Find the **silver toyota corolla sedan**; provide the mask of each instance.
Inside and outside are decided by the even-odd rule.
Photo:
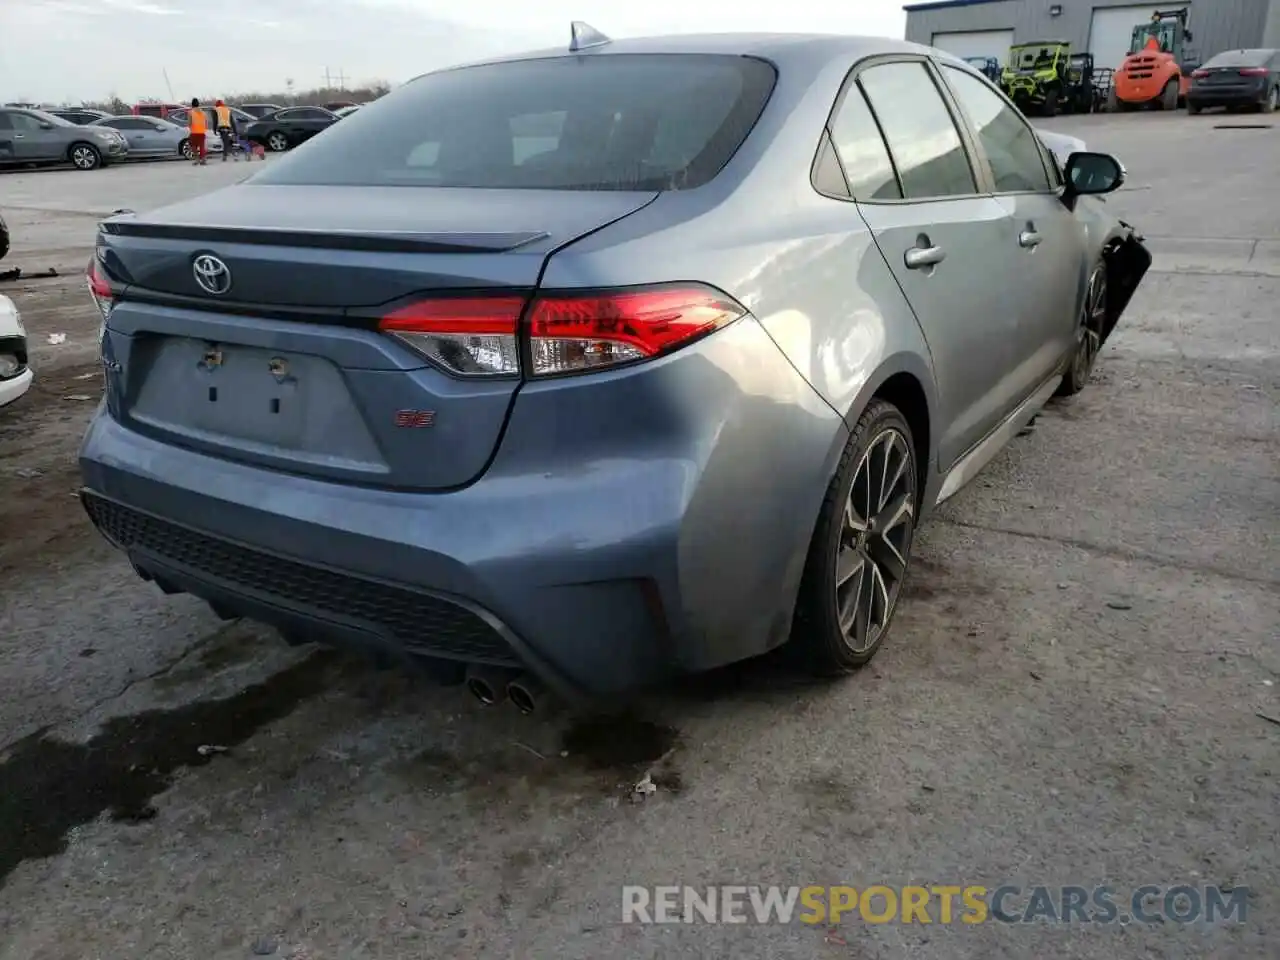
[[[987,79],[955,57],[901,41],[826,36],[716,35],[616,41],[577,27],[572,46],[422,75],[242,183],[156,211],[104,221],[88,276],[103,317],[107,393],[83,444],[84,503],[94,523],[148,581],[206,599],[217,613],[269,621],[288,638],[352,643],[430,663],[489,702],[507,696],[529,710],[545,686],[601,698],[789,645],[811,670],[836,675],[863,665],[884,645],[911,563],[914,530],[931,509],[971,479],[1049,399],[1083,389],[1099,351],[1151,262],[1140,238],[1096,197],[1121,185],[1124,170],[1112,156],[1071,149],[1062,163]]]
[[[96,121],[91,125],[107,127],[117,131],[128,141],[128,151],[130,159],[155,159],[178,158],[192,159],[188,128],[166,119],[131,115],[107,117]],[[218,137],[210,135],[207,139],[207,150],[211,153],[221,153],[222,145]]]

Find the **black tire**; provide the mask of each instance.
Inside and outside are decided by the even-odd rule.
[[[178,147],[178,156],[189,161],[193,159],[193,152],[189,138],[183,138]]]
[[[1187,111],[1189,115],[1196,115],[1200,114],[1202,110],[1202,106],[1192,101],[1188,100],[1187,105]]]
[[[266,138],[266,147],[273,152],[283,152],[288,150],[289,144],[287,135],[279,131],[272,131]]]
[[[1170,79],[1166,84],[1162,92],[1159,103],[1159,109],[1170,111],[1176,110],[1178,105],[1179,95],[1179,82],[1175,79]]]
[[[1051,118],[1057,116],[1059,112],[1060,100],[1060,90],[1056,87],[1051,87],[1046,90],[1045,99],[1042,108],[1043,116]]]
[[[1273,113],[1280,109],[1280,87],[1273,87],[1268,93],[1267,100],[1260,105],[1260,111],[1266,113]]]
[[[1091,272],[1082,307],[1073,354],[1055,396],[1062,397],[1072,396],[1083,390],[1091,375],[1101,348],[1106,323],[1107,275],[1105,262],[1099,261]]]
[[[874,657],[888,635],[910,564],[911,548],[919,506],[917,457],[909,424],[895,405],[874,399],[857,420],[819,512],[797,601],[791,643],[799,667],[816,675],[837,676],[856,670]],[[862,501],[863,494],[882,503],[868,514],[874,515],[859,533],[851,525],[857,519],[850,505]],[[872,496],[871,476],[878,473],[886,496]],[[852,617],[841,615],[842,601],[853,599],[858,612]],[[841,586],[837,575],[858,567]]]
[[[103,166],[103,160],[100,151],[92,144],[82,141],[78,141],[68,146],[67,159],[76,169],[86,171],[95,170]]]

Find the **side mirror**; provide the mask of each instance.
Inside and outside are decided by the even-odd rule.
[[[1073,195],[1098,195],[1113,192],[1125,183],[1126,172],[1122,164],[1110,154],[1091,152],[1074,152],[1068,158],[1064,168],[1064,175],[1068,192]]]

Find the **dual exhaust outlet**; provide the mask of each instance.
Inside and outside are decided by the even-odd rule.
[[[484,705],[493,705],[507,698],[522,714],[531,715],[544,704],[546,699],[546,688],[531,674],[498,668],[476,666],[467,669],[465,683],[469,692]]]

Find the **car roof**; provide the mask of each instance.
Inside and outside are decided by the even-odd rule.
[[[915,43],[883,37],[811,33],[744,33],[688,34],[618,39],[577,51],[570,51],[568,43],[558,47],[535,50],[462,64],[432,73],[496,63],[557,57],[601,56],[629,54],[717,54],[755,57],[771,61],[781,69],[809,64],[815,61],[852,60],[881,53],[929,53],[932,49]]]

